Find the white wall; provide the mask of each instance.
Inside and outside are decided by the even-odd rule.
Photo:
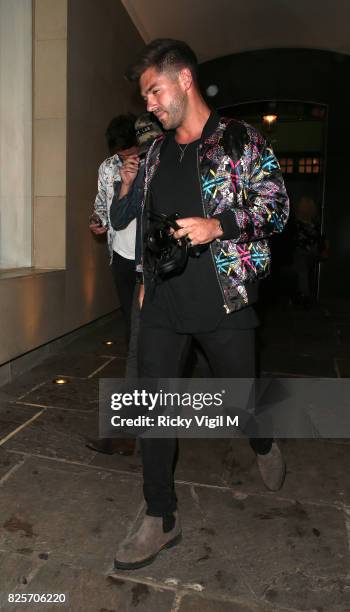
[[[31,265],[31,223],[32,197],[31,176],[32,138],[32,0],[0,0],[0,203],[0,268],[11,268]]]

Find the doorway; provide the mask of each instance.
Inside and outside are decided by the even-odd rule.
[[[315,208],[320,235],[320,246],[325,234],[325,167],[327,140],[327,128],[328,106],[311,102],[263,100],[238,104],[218,109],[219,115],[241,119],[257,128],[271,144],[280,164],[290,201],[290,219],[283,234],[275,237],[270,241],[273,252],[273,264],[271,282],[276,291],[291,295],[296,290],[293,272],[293,256],[295,240],[295,222],[300,208],[305,201]],[[317,299],[319,295],[322,267],[320,257],[313,268],[311,285],[313,298]]]

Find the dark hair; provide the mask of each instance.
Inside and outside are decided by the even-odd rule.
[[[186,68],[190,69],[193,78],[196,84],[198,80],[197,76],[198,64],[197,58],[194,52],[185,42],[172,39],[155,39],[144,48],[135,61],[128,69],[125,76],[129,81],[137,81],[146,70],[151,67],[155,67],[160,72],[169,69],[181,70],[182,68]]]
[[[134,126],[137,117],[131,113],[123,115],[118,115],[112,119],[108,126],[105,134],[110,151],[114,150],[117,151],[121,151],[132,147],[137,144]]]

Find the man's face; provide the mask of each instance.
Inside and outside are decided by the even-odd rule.
[[[186,89],[181,82],[180,73],[160,72],[155,67],[150,67],[140,76],[140,86],[141,94],[147,105],[147,111],[153,113],[162,124],[166,130],[179,128],[184,118],[187,106],[187,96]]]
[[[124,149],[116,152],[121,161],[125,161],[128,157],[138,155],[138,147],[136,146],[134,146],[127,149]]]

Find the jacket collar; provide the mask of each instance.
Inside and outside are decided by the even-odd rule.
[[[217,112],[212,110],[207,121],[203,129],[201,139],[202,142],[206,140],[214,133],[218,126],[220,122],[220,118]]]

